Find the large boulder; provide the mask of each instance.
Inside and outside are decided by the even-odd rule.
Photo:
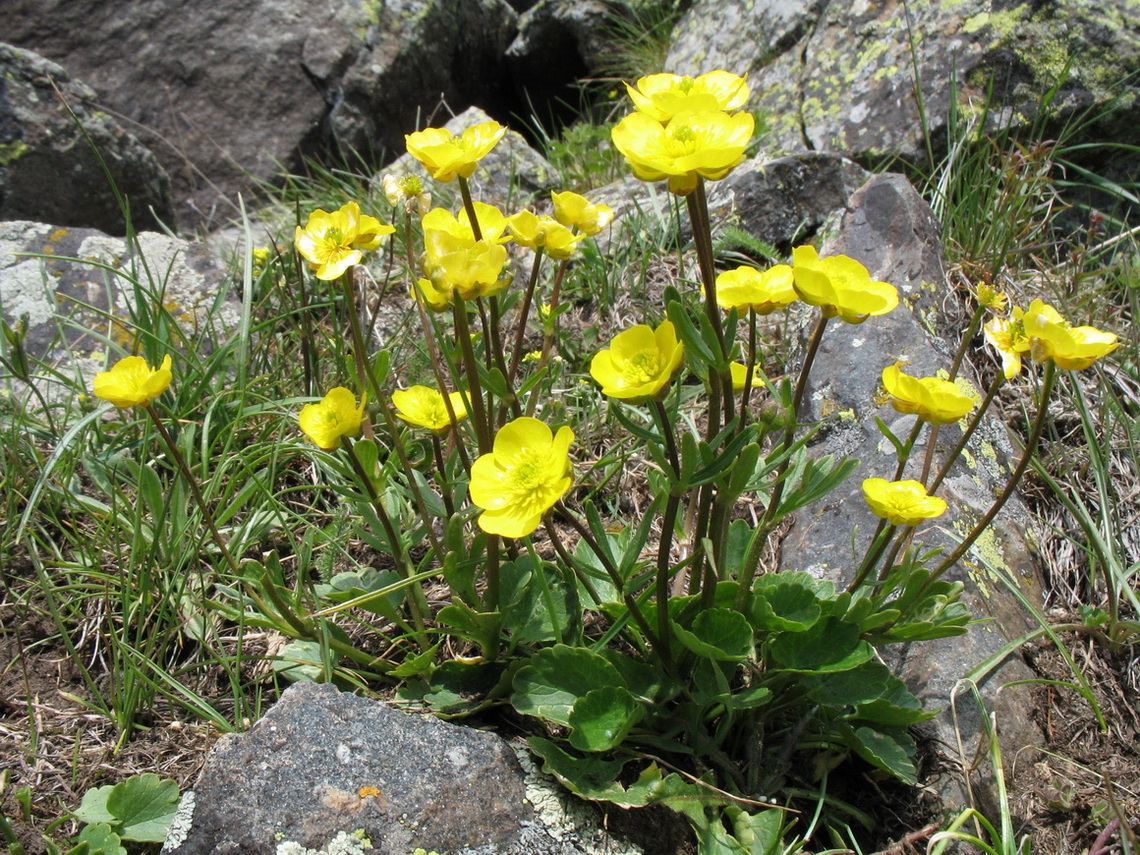
[[[187,4],[174,0],[110,4],[95,0],[9,0],[4,14],[6,39],[63,63],[92,86],[103,104],[125,119],[154,150],[173,178],[182,223],[213,226],[237,214],[236,193],[251,192],[285,168],[298,168],[300,155],[323,153],[338,147],[398,151],[404,134],[431,117],[442,99],[455,110],[476,102],[490,108],[501,90],[502,54],[513,36],[516,12],[502,0],[334,0],[319,4],[298,0],[225,0]]]
[[[111,184],[130,207],[133,226],[138,229],[174,224],[169,178],[152,153],[112,117],[96,108],[96,94],[56,64],[32,52],[0,43],[0,219],[30,219],[72,227],[88,227],[114,234],[125,234],[126,221]]]
[[[778,152],[810,149],[848,152],[863,160],[894,154],[916,161],[925,160],[924,117],[936,152],[945,142],[950,101],[955,90],[967,118],[978,115],[992,80],[991,124],[1022,125],[1033,121],[1042,98],[1056,85],[1053,103],[1060,121],[1087,110],[1111,110],[1116,116],[1101,123],[1124,141],[1140,141],[1134,117],[1139,114],[1140,20],[1132,0],[1058,0],[998,3],[985,0],[898,3],[829,3],[824,0],[698,0],[676,27],[667,70],[691,75],[719,67],[751,75],[753,105],[766,111],[774,127],[769,141]],[[922,112],[915,93],[916,75],[922,90]]]

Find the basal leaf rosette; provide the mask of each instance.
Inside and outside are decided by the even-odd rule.
[[[680,370],[684,360],[683,346],[677,338],[673,323],[665,320],[655,330],[647,325],[637,325],[618,334],[611,340],[609,348],[598,352],[591,361],[590,374],[600,386],[603,394],[633,404],[663,399],[667,393],[671,382]]]
[[[668,180],[668,190],[679,195],[687,195],[695,190],[700,179],[717,180],[725,177],[743,158],[754,129],[754,120],[751,114],[742,112],[734,115],[715,110],[680,112],[665,125],[639,111],[625,117],[610,132],[615,146],[626,158],[638,178],[647,181]]]
[[[573,255],[579,242],[585,238],[585,234],[575,234],[569,228],[550,216],[537,215],[528,210],[523,210],[507,219],[507,224],[511,235],[517,244],[536,250],[542,247],[547,255],[557,259],[566,259]]]
[[[872,512],[877,516],[888,521],[893,525],[914,526],[925,520],[938,517],[947,510],[947,503],[940,498],[927,495],[926,489],[920,482],[912,480],[890,481],[880,478],[868,478],[863,481],[862,487],[865,499]]]
[[[443,128],[429,128],[407,135],[405,139],[408,153],[423,165],[436,180],[449,183],[457,176],[468,178],[473,174],[478,164],[497,144],[505,134],[506,129],[494,120],[465,129],[458,137]]]
[[[760,315],[767,315],[786,307],[797,300],[798,296],[793,284],[793,271],[790,265],[776,265],[764,272],[746,265],[719,274],[716,279],[717,301],[719,306],[727,311],[734,308],[741,313],[753,310]]]
[[[97,373],[93,381],[92,392],[96,397],[109,402],[119,409],[148,405],[168,388],[172,380],[172,358],[167,354],[159,367],[151,367],[142,356],[131,356],[121,359],[107,371]]]
[[[628,94],[639,112],[664,125],[677,114],[688,111],[718,111],[733,112],[744,106],[751,92],[745,78],[720,69],[695,77],[664,73],[641,77],[634,86],[626,84]]]
[[[299,426],[305,436],[320,448],[326,450],[333,450],[339,448],[343,438],[355,436],[361,432],[364,414],[365,402],[363,398],[358,406],[354,393],[344,387],[334,387],[322,399],[319,403],[311,403],[304,406],[298,416]]]
[[[391,396],[398,417],[414,427],[425,429],[439,435],[446,434],[451,427],[451,423],[443,395],[437,389],[420,385],[414,385],[405,390],[394,391]],[[452,392],[448,396],[456,422],[466,418],[467,414],[461,392]]]
[[[581,195],[568,191],[562,192],[552,191],[552,200],[554,207],[554,217],[558,222],[571,229],[576,229],[584,236],[594,236],[608,226],[613,219],[615,213],[611,207],[602,203],[592,203]]]
[[[1021,318],[1025,335],[1028,339],[1030,356],[1037,362],[1051,360],[1062,370],[1082,370],[1088,368],[1097,360],[1115,350],[1119,345],[1117,335],[1090,326],[1072,327],[1057,311],[1054,307],[1039,300],[1034,300]]]
[[[295,245],[299,253],[307,260],[317,279],[335,280],[350,267],[360,262],[364,251],[378,249],[384,236],[394,232],[394,226],[383,224],[378,219],[361,213],[358,203],[351,201],[332,213],[318,209],[310,213],[305,228],[297,226],[295,232]]]
[[[898,411],[905,414],[915,414],[921,419],[937,424],[949,424],[957,421],[973,410],[977,398],[963,393],[955,383],[935,377],[917,378],[904,373],[899,365],[895,364],[884,369],[881,376],[884,387],[892,399],[892,406]]]
[[[480,528],[489,533],[520,539],[534,532],[543,517],[571,486],[571,467],[568,450],[574,438],[572,430],[564,425],[555,434],[540,420],[522,416],[503,426],[495,436],[492,451],[479,457],[472,465],[469,492],[472,503],[483,510],[477,521]]]
[[[821,258],[813,246],[803,246],[793,249],[793,285],[800,298],[806,303],[820,307],[826,317],[839,317],[848,323],[860,324],[870,317],[886,314],[898,306],[898,291],[887,282],[872,281],[866,266],[843,254]]]

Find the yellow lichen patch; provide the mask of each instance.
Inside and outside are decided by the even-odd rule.
[[[364,786],[358,789],[358,795],[361,799],[370,798],[375,798],[380,796],[381,792],[380,788],[373,786]]]
[[[976,469],[978,464],[976,458],[970,453],[968,449],[963,448],[961,453],[963,459],[968,467],[972,470]]]

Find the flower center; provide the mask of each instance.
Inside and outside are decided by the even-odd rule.
[[[652,352],[642,352],[635,355],[626,362],[623,373],[623,379],[630,386],[639,386],[652,380],[659,374],[659,359],[657,354]]]

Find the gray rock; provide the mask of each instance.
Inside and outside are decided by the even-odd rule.
[[[544,106],[559,96],[566,97],[567,88],[581,78],[596,74],[606,61],[607,33],[620,4],[598,0],[538,0],[518,21],[518,34],[507,50],[506,57],[516,85],[528,103]]]
[[[235,195],[273,177],[301,151],[314,151],[320,142],[321,124],[339,75],[358,54],[368,21],[359,3],[343,0],[315,4],[299,0],[222,0],[188,5],[177,0],[108,4],[98,0],[8,0],[5,18],[8,39],[63,63],[97,91],[102,103],[129,122],[153,149],[173,178],[180,223],[210,224],[237,214]]]
[[[503,93],[510,90],[503,55],[514,36],[518,14],[503,0],[387,0],[366,5],[372,18],[364,38],[365,47],[337,85],[328,118],[329,131],[341,145],[360,151],[393,155],[404,150],[404,135],[418,128],[439,124],[441,111],[459,110],[475,104],[494,112],[503,102]]]
[[[201,244],[151,232],[140,233],[133,248],[123,239],[90,229],[75,229],[24,221],[0,222],[0,313],[9,325],[26,324],[26,347],[32,358],[58,367],[60,374],[80,379],[87,386],[91,377],[124,352],[131,352],[136,332],[132,322],[137,294],[143,293],[148,304],[165,306],[191,341],[210,324],[216,336],[224,336],[238,324],[240,315],[236,304],[225,301],[215,310],[219,292],[226,287],[226,273],[220,261]],[[71,393],[49,374],[43,376],[41,390],[51,400],[56,392]]]
[[[508,130],[502,140],[479,164],[469,180],[473,199],[501,207],[508,215],[542,198],[548,198],[551,190],[559,189],[557,170],[516,131]],[[445,184],[433,181],[425,168],[406,153],[383,169],[382,174],[417,174],[423,179],[425,188],[432,193],[433,205],[457,207],[459,196],[458,186],[455,181]],[[452,135],[459,135],[467,128],[490,120],[488,114],[473,106],[443,125]]]
[[[605,833],[596,825],[586,832],[550,801],[553,797],[532,787],[535,775],[525,776],[510,748],[499,737],[347,694],[327,685],[298,683],[247,733],[220,739],[162,851],[171,855],[296,855],[310,851],[350,853],[360,851],[360,835],[368,839],[375,855],[408,855],[418,847],[445,855],[583,855],[597,851]],[[634,854],[640,851],[611,838],[605,852]]]
[[[771,160],[754,160],[743,163],[723,180],[708,183],[708,201],[712,222],[720,224],[735,224],[751,234],[779,248],[786,249],[817,231],[835,211],[843,209],[849,197],[869,176],[868,172],[853,162],[837,155],[822,153],[803,153]]]
[[[870,175],[854,162],[837,155],[809,152],[775,159],[757,158],[743,162],[724,179],[706,183],[711,220],[715,230],[725,225],[733,225],[778,248],[789,250],[794,242],[815,233],[837,210],[843,209],[849,197]],[[657,183],[651,188],[644,182],[631,176],[586,194],[593,202],[603,202],[614,208],[617,218],[655,211],[660,217],[669,218],[669,195],[663,183]],[[683,217],[681,231],[687,235],[691,233],[688,218]],[[600,247],[608,244],[607,233],[598,237]]]
[[[935,152],[944,146],[952,80],[956,84],[965,117],[977,117],[991,77],[995,86],[991,125],[1022,126],[1034,120],[1039,100],[1059,82],[1067,61],[1072,66],[1053,100],[1060,123],[1085,110],[1116,106],[1116,113],[1100,123],[1124,141],[1137,141],[1137,71],[1140,67],[1140,19],[1131,0],[1058,0],[1048,3],[1005,3],[971,0],[901,5],[861,2],[844,4],[810,0],[698,0],[676,27],[667,70],[690,74],[721,68],[752,75],[753,105],[767,111],[774,126],[770,141],[778,152],[804,148],[848,152],[861,159],[896,153],[913,160],[925,160],[926,152],[917,100],[910,37],[914,33],[918,71]]]
[[[163,0],[109,5],[99,0],[8,0],[5,11],[6,38],[61,62],[96,89],[102,102],[135,127],[172,175],[181,222],[213,228],[237,214],[236,193],[251,193],[286,168],[298,169],[301,156],[348,148],[372,157],[376,151],[402,151],[402,136],[445,102],[458,109],[477,102],[490,107],[507,87],[502,55],[513,37],[516,12],[502,0],[333,0],[318,5],[302,0],[225,0],[187,5],[179,0]]]
[[[827,329],[807,387],[808,419],[827,421],[813,445],[813,454],[843,454],[861,460],[853,476],[808,513],[801,513],[781,546],[781,570],[806,570],[845,586],[853,576],[853,558],[863,554],[877,521],[862,499],[861,481],[868,477],[894,478],[895,451],[875,426],[880,417],[899,438],[907,437],[915,417],[899,415],[880,394],[882,369],[902,358],[909,362],[908,373],[925,377],[949,368],[953,355],[944,339],[931,335],[947,286],[938,226],[926,204],[902,176],[886,174],[871,179],[851,197],[837,235],[822,246],[821,255],[846,254],[866,264],[873,278],[893,283],[900,291],[901,305],[889,314],[854,326],[833,320]],[[931,730],[953,760],[956,754],[950,695],[959,679],[1030,629],[1032,618],[995,575],[1000,572],[1015,583],[1030,602],[1040,602],[1042,587],[1031,553],[1029,514],[1016,498],[1003,509],[991,531],[944,578],[965,583],[964,600],[975,621],[967,635],[885,650],[893,667],[928,708],[942,709]],[[934,524],[918,527],[915,543],[952,549],[957,543],[943,533],[949,527],[961,539],[988,508],[1008,478],[1013,451],[1003,426],[990,418],[968,443],[969,454],[939,492],[951,509]],[[1024,687],[1002,688],[1005,684],[1033,676],[1018,656],[1012,655],[1002,658],[981,682],[984,697],[998,712],[998,722],[1011,747],[1040,745],[1043,739],[1032,722],[1030,696]],[[958,704],[967,751],[976,747],[980,735],[978,712],[967,694]],[[962,435],[956,424],[940,428],[935,468]],[[965,806],[965,794],[950,781],[941,792],[949,807]],[[915,477],[926,450],[920,439],[904,477]],[[967,360],[959,376],[982,393]],[[858,527],[853,551],[851,532]]]
[[[0,219],[31,219],[72,227],[90,227],[114,234],[125,234],[125,218],[112,190],[111,181],[129,204],[135,229],[154,228],[160,223],[174,226],[169,178],[151,152],[109,115],[95,108],[95,94],[87,85],[72,79],[64,69],[34,53],[0,43]]]

